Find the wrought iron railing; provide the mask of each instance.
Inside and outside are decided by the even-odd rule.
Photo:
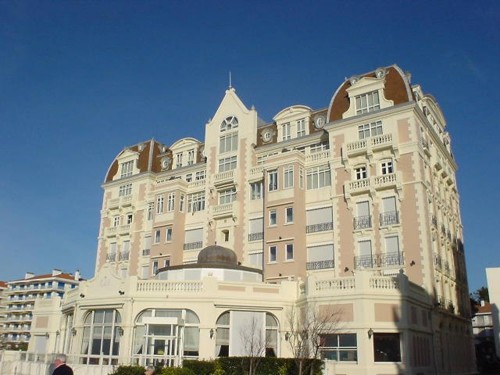
[[[201,248],[203,246],[203,242],[201,241],[196,241],[198,242],[185,243],[183,247],[184,250],[189,250]]]
[[[334,261],[333,259],[331,260],[327,260],[308,262],[306,264],[306,269],[309,270],[314,270],[325,269],[334,268]]]
[[[326,222],[322,223],[307,225],[306,228],[306,233],[312,233],[324,231],[328,231],[333,230],[333,222]]]
[[[248,236],[248,241],[253,241],[262,240],[264,237],[264,233],[262,232],[257,232],[255,233],[250,233]]]
[[[354,229],[363,229],[370,228],[372,227],[371,216],[372,215],[367,215],[365,216],[359,216],[354,218]]]
[[[404,256],[403,252],[390,252],[392,253],[387,253],[371,255],[363,255],[354,257],[354,264],[356,269],[365,268],[380,268],[396,266],[400,266],[404,264]]]
[[[399,224],[399,215],[398,211],[391,211],[389,212],[385,212],[380,214],[380,224],[381,226],[385,226]]]

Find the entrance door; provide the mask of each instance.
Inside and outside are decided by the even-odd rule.
[[[147,352],[144,365],[167,366],[178,366],[180,362],[179,344],[180,330],[178,324],[147,324],[146,327],[146,336],[145,334]]]

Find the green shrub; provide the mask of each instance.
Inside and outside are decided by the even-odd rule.
[[[127,365],[129,366],[122,365],[117,368],[116,368],[114,372],[109,375],[143,375],[146,369],[142,366],[135,366]]]
[[[184,360],[183,363],[183,368],[187,368],[191,370],[197,375],[209,375],[214,374],[216,361],[208,361],[188,360]]]
[[[161,370],[160,375],[197,375],[191,369],[178,367],[166,367]]]

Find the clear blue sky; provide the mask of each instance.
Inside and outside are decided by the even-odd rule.
[[[457,176],[461,201],[471,291],[486,284],[484,267],[500,266],[499,244],[497,240],[499,201],[498,197],[500,146],[500,2],[496,1],[245,1],[0,1],[0,156],[2,172],[0,180],[0,279],[7,280],[22,278],[25,272],[46,273],[55,267],[71,272],[80,269],[85,277],[93,276],[102,193],[100,186],[109,165],[122,148],[153,137],[168,144],[188,135],[203,140],[204,124],[214,114],[228,84],[228,72],[232,71],[233,85],[247,106],[255,105],[261,118],[269,120],[285,106],[303,104],[316,108],[327,107],[333,93],[345,77],[395,63],[412,73],[414,83],[420,83],[425,91],[435,96],[445,113],[459,170]]]

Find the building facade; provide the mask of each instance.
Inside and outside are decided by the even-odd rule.
[[[7,315],[7,301],[6,297],[7,283],[3,281],[0,281],[0,349],[3,349],[5,345],[5,339],[3,335],[4,333],[4,326]]]
[[[500,267],[493,267],[491,268],[487,268],[486,271],[487,280],[489,296],[491,305],[491,314],[493,326],[493,332],[494,342],[496,353],[496,357],[500,359],[500,286]]]
[[[33,318],[33,313],[35,309],[35,302],[39,300],[48,300],[58,297],[62,297],[66,291],[77,286],[79,282],[79,273],[74,275],[61,272],[60,270],[55,269],[49,274],[35,275],[32,273],[26,273],[24,279],[7,282],[7,288],[5,292],[6,302],[6,315],[4,323],[3,340],[5,347],[9,349],[27,348],[30,341]],[[38,342],[31,347],[36,347],[40,351],[45,352],[46,349],[45,344],[47,337],[45,335],[32,338]],[[36,324],[42,324],[43,319]]]
[[[57,350],[69,353],[73,362],[83,365],[128,363],[180,365],[185,357],[205,359],[228,355],[249,355],[247,332],[258,332],[263,355],[294,356],[292,312],[297,308],[302,318],[318,312],[335,311],[335,329],[321,331],[321,354],[338,373],[363,374],[466,374],[475,372],[473,345],[459,201],[455,173],[457,169],[443,115],[435,99],[410,82],[410,75],[393,65],[342,81],[325,108],[315,109],[299,104],[280,110],[269,123],[260,119],[255,108],[247,108],[230,87],[211,120],[205,126],[205,139],[184,138],[170,145],[151,140],[123,149],[111,164],[105,178],[94,278],[64,296]]]

